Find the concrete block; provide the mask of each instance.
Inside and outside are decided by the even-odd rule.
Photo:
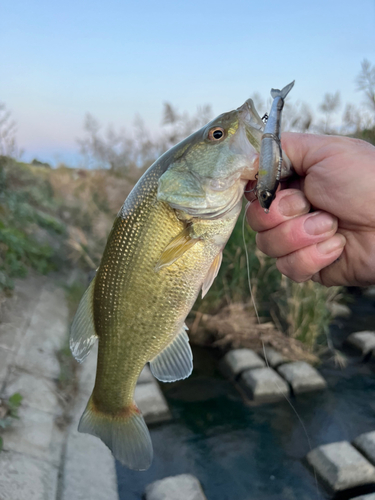
[[[375,331],[362,331],[356,332],[351,334],[346,340],[347,344],[354,348],[358,350],[364,355],[366,355],[375,348]]]
[[[60,370],[58,361],[55,356],[55,352],[60,349],[68,333],[67,327],[68,311],[63,290],[57,288],[52,291],[43,289],[28,328],[18,351],[15,362],[18,367],[31,373],[42,375],[51,378],[58,378]]]
[[[12,362],[14,357],[14,353],[11,351],[7,349],[0,347],[0,385],[7,379],[9,368]]]
[[[354,446],[373,464],[375,465],[375,431],[362,434],[356,438],[353,442]]]
[[[289,394],[289,385],[271,368],[265,367],[267,368],[259,368],[252,370],[248,370],[242,373],[239,381],[240,385],[250,397],[252,399],[256,402],[268,402],[282,400],[285,396]]]
[[[258,368],[265,367],[265,363],[253,350],[247,349],[236,349],[228,352],[223,358],[220,363],[220,368],[224,375],[229,378],[234,379],[246,370]]]
[[[199,481],[196,477],[190,474],[182,474],[176,476],[168,477],[164,479],[153,482],[147,486],[145,492],[146,500],[207,500]]]
[[[135,401],[142,413],[146,423],[157,423],[169,420],[171,419],[171,415],[167,403],[161,390],[156,382],[152,383],[142,384],[136,385],[135,394]]]
[[[81,434],[76,430],[78,423],[76,420],[72,426],[68,437],[63,474],[61,500],[118,500],[117,484],[114,459],[110,451],[102,442],[99,438],[86,434]]]
[[[285,363],[288,362],[288,359],[280,353],[274,349],[269,347],[265,347],[264,350],[260,351],[260,355],[265,359],[266,364],[267,364],[273,368],[275,368],[280,365]]]
[[[20,336],[20,330],[12,324],[8,323],[4,324],[3,322],[0,326],[0,347],[14,351],[18,347],[18,343]]]
[[[31,408],[21,406],[18,412],[20,418],[14,421],[11,427],[5,429],[3,433],[4,445],[3,449],[29,455],[36,458],[47,460],[50,458],[50,447],[52,443],[54,424],[54,416],[50,414]]]
[[[46,462],[37,459],[13,452],[2,452],[0,455],[0,496],[1,500],[51,500],[57,498],[57,490],[58,468]]]
[[[58,403],[57,393],[55,383],[51,380],[43,377],[30,374],[17,370],[9,375],[5,392],[6,396],[8,397],[17,392],[23,395],[22,406],[28,406],[32,408],[57,415],[61,413],[61,410]]]
[[[338,317],[347,318],[351,316],[352,312],[350,308],[347,305],[338,303],[339,302],[331,302],[327,304],[327,307],[333,317]]]
[[[318,477],[322,481],[334,492],[338,492],[359,486],[370,484],[375,482],[375,469],[348,441],[342,441],[318,447],[308,453],[307,458],[308,463],[314,468]]]
[[[327,387],[327,383],[314,367],[305,362],[292,362],[280,366],[276,369],[282,377],[290,384],[295,395],[296,394],[312,391],[325,389]]]
[[[138,379],[137,384],[150,383],[155,382],[155,379],[151,372],[151,371],[148,365],[146,365],[143,369]]]

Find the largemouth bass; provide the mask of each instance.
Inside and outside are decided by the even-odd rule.
[[[192,354],[184,322],[200,291],[205,295],[217,275],[221,262],[223,249],[234,227],[241,210],[243,192],[248,181],[255,179],[258,168],[258,158],[264,125],[250,99],[237,109],[221,115],[162,155],[143,175],[126,200],[115,220],[97,273],[81,300],[72,325],[70,343],[72,353],[78,361],[83,361],[97,338],[99,339],[96,379],[93,392],[79,424],[79,431],[97,436],[110,448],[116,458],[131,469],[146,470],[152,462],[152,445],[147,427],[134,401],[134,390],[140,373],[148,361],[156,379],[166,382],[187,378],[192,370]]]
[[[271,89],[271,95],[273,99],[271,110],[266,123],[262,137],[259,164],[259,169],[258,180],[256,190],[259,203],[267,213],[274,199],[282,176],[283,161],[289,171],[291,167],[290,161],[283,152],[281,146],[281,121],[285,98],[293,87],[295,82],[293,81],[281,90],[275,89]]]

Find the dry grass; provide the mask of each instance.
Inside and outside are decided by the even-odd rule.
[[[236,348],[243,347],[258,350],[262,349],[263,345],[272,347],[290,360],[303,360],[314,363],[319,359],[301,342],[278,331],[272,322],[263,323],[259,324],[254,314],[252,307],[242,303],[234,303],[224,307],[221,311],[214,315],[204,314],[197,312],[194,320],[189,323],[190,330],[189,335],[193,343],[200,345],[211,345],[223,348]]]

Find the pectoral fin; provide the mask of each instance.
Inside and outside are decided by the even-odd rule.
[[[164,267],[170,266],[172,264],[184,254],[188,250],[194,246],[199,240],[199,238],[192,238],[190,234],[190,227],[187,227],[176,236],[167,246],[162,253],[158,262],[155,268],[156,271],[158,271]]]
[[[95,330],[93,315],[93,297],[95,282],[95,278],[94,278],[84,294],[80,302],[71,327],[70,339],[69,343],[72,354],[77,361],[82,362],[89,353],[97,338]]]
[[[202,285],[202,298],[206,295],[217,275],[219,271],[222,261],[222,252],[220,252],[215,258]]]
[[[150,362],[150,368],[153,375],[159,380],[163,382],[174,382],[174,381],[187,378],[191,374],[193,367],[193,359],[188,336],[186,332],[187,327],[184,325],[181,331],[167,347],[157,356]]]

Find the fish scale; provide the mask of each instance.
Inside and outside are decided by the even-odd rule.
[[[157,201],[157,177],[150,174],[151,180],[147,176],[143,179],[137,196],[130,199],[125,205],[115,223],[96,278],[94,297],[94,317],[99,341],[98,368],[93,396],[98,409],[104,408],[114,414],[132,402],[135,385],[144,364],[160,352],[174,337],[194,303],[209,266],[220,249],[208,240],[200,242],[191,252],[169,268],[161,270],[157,273],[153,271],[163,250],[171,240],[181,232],[185,224],[178,219],[174,210],[165,203]],[[141,305],[140,315],[147,309],[147,316],[140,322],[134,312]],[[171,309],[167,318],[159,313],[166,308]],[[202,222],[201,225],[215,232],[211,224]],[[118,296],[118,304],[112,300],[113,293]],[[215,221],[214,226],[223,226],[223,221]],[[130,361],[124,362],[125,354]],[[113,378],[122,382],[116,384]],[[153,241],[153,245],[149,246],[149,241]],[[190,286],[186,286],[188,277]],[[121,238],[125,232],[126,238]],[[158,294],[153,293],[158,288]],[[144,190],[143,183],[147,186]]]
[[[148,169],[131,192],[115,220],[96,276],[81,300],[71,330],[70,346],[74,356],[81,362],[87,356],[95,340],[99,338],[97,372],[93,393],[80,420],[79,431],[96,435],[110,448],[117,459],[132,469],[143,470],[148,468],[152,459],[152,446],[147,427],[134,401],[134,391],[140,372],[148,361],[155,378],[165,382],[186,378],[192,372],[192,355],[184,322],[200,291],[207,293],[220,267],[223,250],[241,211],[243,193],[248,180],[255,179],[263,123],[249,99],[238,109],[221,115],[167,152]]]

